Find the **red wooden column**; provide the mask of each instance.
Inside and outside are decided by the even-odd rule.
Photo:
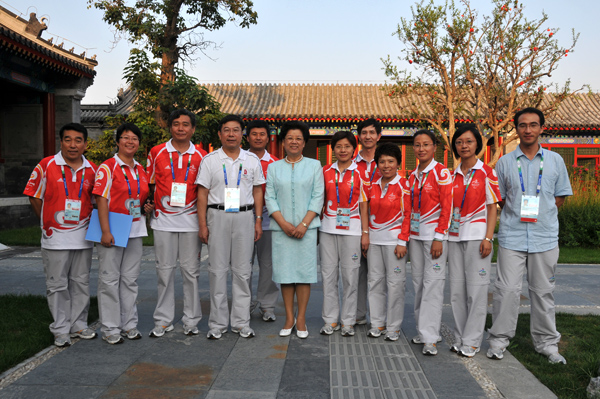
[[[54,93],[44,93],[43,96],[43,143],[44,157],[50,156],[55,154],[56,150],[55,137],[56,139],[55,114],[55,97]]]

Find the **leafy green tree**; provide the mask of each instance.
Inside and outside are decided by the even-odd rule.
[[[192,77],[179,67],[180,63],[192,61],[198,51],[202,52],[215,44],[204,38],[204,33],[220,29],[228,22],[234,22],[245,28],[257,23],[257,13],[252,9],[253,3],[249,0],[87,0],[89,6],[105,11],[103,20],[115,28],[115,39],[124,38],[138,47],[131,50],[129,60],[124,72],[125,80],[136,93],[133,111],[127,116],[127,121],[137,123],[144,135],[143,150],[166,140],[170,137],[167,127],[168,116],[176,108],[187,108],[198,114],[194,141],[214,142],[217,122],[222,116],[219,103]],[[98,143],[91,143],[96,152]]]
[[[473,120],[484,135],[484,147],[492,139],[492,156],[490,164],[494,166],[506,146],[518,138],[510,120],[517,110],[530,106],[538,107],[548,115],[552,115],[566,98],[583,89],[571,90],[569,80],[563,86],[553,85],[552,93],[548,92],[548,79],[558,66],[559,61],[573,52],[578,36],[573,30],[570,47],[562,47],[556,38],[559,29],[546,27],[547,15],[543,13],[539,20],[528,20],[523,13],[523,4],[516,1],[492,0],[492,13],[481,18],[468,0],[462,0],[457,4],[452,1],[438,6],[434,0],[423,0],[411,8],[412,18],[402,18],[395,33],[404,46],[403,53],[399,58],[403,65],[414,65],[415,73],[400,69],[389,57],[383,59],[386,75],[393,81],[386,88],[391,99],[414,118],[435,127],[448,149],[458,121]]]

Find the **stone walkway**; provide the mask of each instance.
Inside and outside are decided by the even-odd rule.
[[[405,320],[400,340],[394,343],[366,338],[366,326],[357,326],[355,337],[345,338],[337,333],[330,337],[317,334],[321,325],[322,285],[313,284],[307,323],[311,335],[304,341],[294,336],[282,338],[277,335],[283,323],[283,304],[279,302],[276,313],[279,319],[273,323],[264,323],[258,314],[253,315],[251,323],[257,335],[254,339],[243,339],[230,332],[217,342],[205,339],[209,307],[207,258],[202,259],[200,294],[204,316],[199,326],[202,335],[190,337],[183,335],[180,320],[174,331],[158,339],[149,338],[148,333],[153,327],[152,315],[156,296],[155,262],[153,248],[145,246],[139,284],[138,311],[143,339],[111,347],[99,339],[88,341],[79,340],[66,350],[50,347],[32,359],[0,376],[0,398],[138,398],[159,397],[182,398],[308,398],[312,399],[329,398],[553,398],[553,394],[507,352],[503,361],[491,361],[484,356],[486,345],[474,359],[461,358],[450,351],[452,318],[449,305],[444,306],[442,334],[445,340],[438,345],[439,356],[427,357],[420,354],[421,347],[407,342],[416,332],[412,310],[414,297],[410,276],[407,283]],[[558,272],[556,299],[559,311],[600,314],[600,292],[597,288],[600,267],[589,265],[561,265]],[[45,285],[39,248],[0,252],[0,292],[44,294]],[[95,295],[97,287],[97,259],[92,267],[91,290]],[[177,277],[177,314],[181,315],[181,280]],[[521,310],[527,313],[529,303],[524,290]]]

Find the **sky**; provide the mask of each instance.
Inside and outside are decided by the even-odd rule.
[[[412,1],[396,0],[275,0],[254,0],[254,9],[258,14],[258,24],[246,29],[231,23],[219,31],[205,33],[204,38],[218,44],[218,49],[207,49],[205,54],[198,54],[193,64],[184,65],[188,72],[202,83],[279,83],[308,84],[312,83],[365,84],[380,84],[386,81],[381,58],[399,56],[403,45],[393,34],[402,17],[410,18]],[[54,37],[54,43],[65,41],[65,48],[75,47],[75,53],[87,52],[88,56],[96,54],[98,63],[94,84],[88,88],[82,104],[104,104],[115,101],[119,89],[127,86],[122,77],[131,46],[125,39],[114,44],[114,34],[109,25],[102,21],[102,11],[87,7],[87,0],[0,0],[0,5],[28,20],[30,12],[36,12],[38,19],[46,16],[48,28],[42,35],[45,40]],[[543,10],[549,16],[548,27],[561,28],[555,36],[564,47],[570,46],[573,29],[581,34],[577,46],[562,62],[551,78],[552,82],[562,83],[571,78],[571,88],[578,88],[588,83],[595,93],[600,89],[600,74],[596,71],[600,61],[600,43],[596,30],[600,13],[600,0],[526,0],[524,13],[531,19],[539,19]],[[490,0],[471,0],[472,6],[482,15],[490,11]],[[411,68],[406,62],[397,62],[401,68]]]

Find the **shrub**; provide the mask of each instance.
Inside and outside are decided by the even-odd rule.
[[[559,227],[559,239],[560,245],[575,247],[587,247],[600,248],[600,194],[599,190],[600,176],[600,169],[598,166],[594,169],[590,170],[588,168],[576,167],[569,168],[569,174],[573,192],[573,196],[567,198],[564,204],[558,211]]]

